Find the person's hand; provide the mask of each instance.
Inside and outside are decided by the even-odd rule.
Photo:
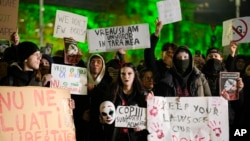
[[[237,42],[231,41],[230,44],[230,53],[232,57],[234,57],[236,53],[236,51],[238,47],[236,43]]]
[[[20,39],[18,33],[18,31],[17,31],[11,34],[11,41],[14,46],[17,46],[19,43]]]
[[[237,79],[237,89],[239,93],[243,88],[244,86],[244,84],[241,77],[240,77],[238,78]]]
[[[120,54],[124,55],[125,53],[126,55],[126,51],[122,48],[119,48],[117,52]]]
[[[95,87],[95,85],[91,83],[87,83],[89,84],[86,84],[88,90],[90,91],[94,89]]]
[[[45,74],[42,79],[42,85],[44,86],[48,84],[48,82],[50,82],[52,78],[52,75],[50,74]]]
[[[153,91],[149,91],[151,92],[148,92],[145,98],[147,100],[149,100],[153,98],[154,96],[154,95]]]
[[[156,22],[156,27],[155,36],[158,37],[159,37],[161,31],[163,27],[162,22],[157,19]]]

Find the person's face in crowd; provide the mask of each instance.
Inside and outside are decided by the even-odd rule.
[[[169,69],[170,68],[172,67],[172,59],[174,54],[174,50],[171,48],[167,49],[169,50],[163,51],[162,52],[162,57],[163,61]]]
[[[91,59],[90,64],[90,68],[91,74],[95,74],[98,75],[101,71],[103,66],[103,62],[101,58],[99,57],[95,57]]]
[[[183,51],[179,52],[176,56],[176,59],[179,60],[188,60],[189,58],[189,54],[187,52]]]
[[[153,74],[151,71],[147,71],[146,73],[145,71],[143,78],[142,76],[142,80],[141,80],[143,85],[146,89],[150,90],[154,87],[154,83]]]
[[[213,59],[211,58],[219,60],[222,62],[223,58],[222,57],[219,53],[209,53],[207,56],[206,60]]]
[[[48,60],[44,58],[42,58],[40,63],[43,67],[44,66],[50,67],[50,64]]]
[[[124,86],[132,86],[135,76],[135,73],[133,69],[129,67],[124,67],[119,71],[121,71],[120,75],[122,82]]]
[[[42,74],[42,75],[47,74],[51,73],[50,72],[50,68],[51,68],[50,64],[48,60],[44,58],[42,58],[40,64],[40,68],[39,68]]]
[[[24,61],[25,63],[25,70],[38,70],[39,68],[41,59],[41,55],[40,51],[37,51],[35,52],[31,55]]]
[[[243,59],[238,59],[236,63],[236,68],[239,70],[243,70],[245,66],[245,60]]]
[[[246,67],[245,72],[248,77],[249,75],[250,77],[250,64]]]

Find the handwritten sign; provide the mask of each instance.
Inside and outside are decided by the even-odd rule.
[[[181,8],[180,4],[180,0],[163,0],[165,1],[161,1],[157,2],[157,7],[158,11],[159,19],[162,23],[162,24],[166,24],[173,23],[179,21],[183,20],[182,19]]]
[[[233,41],[239,43],[249,43],[250,41],[250,33],[249,29],[250,25],[250,17],[239,17],[241,18],[236,18],[224,21],[223,24],[223,29],[222,42],[222,46],[225,46],[229,45],[231,41]]]
[[[18,9],[19,4],[19,0],[1,0],[0,3],[0,39],[5,39],[9,40],[12,33],[16,31],[17,27]]]
[[[3,141],[43,141],[47,140],[54,141],[76,141],[75,137],[74,124],[72,116],[72,109],[69,108],[70,93],[67,90],[51,88],[41,87],[35,87],[32,86],[28,87],[0,87],[0,140]]]
[[[136,106],[118,106],[116,111],[116,115],[115,126],[118,127],[135,128],[145,129],[146,127],[146,108],[144,108]]]
[[[86,68],[71,66],[58,64],[52,63],[51,73],[53,77],[52,78],[50,83],[50,87],[55,88],[61,88],[65,89],[70,90],[71,94],[86,95],[87,93],[87,85],[86,87],[87,81],[87,72]]]
[[[102,28],[90,30],[87,31],[87,36],[88,40],[89,50],[90,53],[97,52],[103,52],[114,51],[121,48],[125,49],[132,49],[149,48],[150,46],[150,37],[148,24],[136,24],[138,25],[121,26],[106,28]]]
[[[71,37],[75,40],[81,42],[85,42],[87,25],[87,17],[64,11],[58,10],[57,9],[56,16],[54,30],[54,37],[62,38],[67,37]]]
[[[148,137],[148,141],[176,141],[189,140],[187,141],[196,140],[202,140],[206,141],[210,140],[223,141],[229,140],[229,136],[228,109],[228,101],[221,97],[182,97],[178,99],[175,97],[159,97],[155,96],[155,97],[147,101],[147,126],[150,133]]]

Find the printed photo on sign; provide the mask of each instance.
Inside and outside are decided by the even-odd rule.
[[[56,13],[56,17],[55,21],[54,32],[53,36],[59,38],[70,37],[80,42],[85,42],[87,25],[87,17],[65,11],[57,10]]]
[[[239,94],[237,88],[237,80],[240,76],[240,73],[238,72],[220,72],[220,95],[224,97],[225,99],[230,100],[238,100],[239,98]]]
[[[148,141],[193,141],[197,140],[212,141],[229,141],[229,134],[228,111],[228,101],[221,97],[181,97],[177,99],[176,97],[159,97],[155,96],[154,98],[147,100],[147,128],[150,134],[148,136]]]
[[[173,23],[179,21],[183,20],[182,19],[181,8],[180,4],[180,0],[163,0],[165,1],[161,1],[157,2],[157,6],[159,18],[159,21],[163,22],[162,23],[162,24],[166,24]]]
[[[150,36],[148,24],[136,24],[138,25],[121,26],[105,28],[94,29],[90,30],[87,31],[88,44],[88,48],[90,53],[97,52],[106,52],[115,51],[121,48],[126,49],[124,50],[133,49],[149,48],[150,46]]]
[[[79,63],[79,62],[82,58],[82,53],[80,49],[78,47],[77,43],[74,39],[70,38],[64,38],[64,63],[66,64],[70,64],[75,65]]]

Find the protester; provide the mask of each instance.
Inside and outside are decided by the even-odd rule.
[[[110,101],[112,101],[116,107],[120,105],[121,106],[133,106],[146,107],[146,99],[151,97],[148,95],[152,95],[152,93],[150,93],[146,92],[142,85],[135,66],[131,63],[124,63],[119,71],[118,79],[115,84],[111,87],[110,94]],[[115,127],[113,131],[112,138],[113,136],[112,141],[143,141],[147,140],[148,131],[146,129],[132,128],[123,128]],[[144,96],[147,95],[147,97]]]
[[[218,48],[212,47],[207,50],[206,62],[204,66],[203,67],[202,71],[205,75],[206,79],[208,80],[209,86],[211,90],[212,94],[212,96],[221,96],[220,89],[219,80],[220,82],[220,72],[226,72],[231,69],[229,64],[231,64],[231,63],[227,61],[226,66],[229,68],[225,68],[223,64],[223,57],[221,52]],[[242,90],[244,86],[244,84],[241,77],[238,77],[236,83],[237,91],[239,94],[239,100],[230,101],[228,102],[229,108],[228,106],[229,114],[229,122],[230,136],[230,140],[232,140],[235,127],[237,127],[237,120],[236,120],[240,114],[243,103],[243,92]],[[231,56],[234,56],[235,52],[237,49],[237,48],[236,44],[232,43],[231,43],[230,47],[231,51]]]
[[[8,73],[6,77],[2,79],[1,84],[1,85],[10,86],[42,86],[41,82],[36,80],[36,75],[37,71],[39,68],[41,58],[41,54],[37,45],[29,41],[24,41],[19,44],[17,49],[18,62],[13,62],[10,66],[8,70]]]
[[[155,88],[155,95],[158,96],[176,96],[180,97],[185,96],[211,96],[211,92],[207,81],[205,77],[201,71],[193,65],[193,62],[192,55],[189,49],[185,46],[182,46],[178,47],[173,57],[173,67],[169,72],[165,74],[165,76],[159,83]]]
[[[144,62],[146,67],[152,69],[155,78],[154,78],[157,85],[158,81],[159,81],[164,78],[165,73],[169,71],[170,68],[172,68],[172,61],[173,55],[176,49],[177,45],[173,43],[168,42],[163,45],[161,51],[161,59],[157,60],[156,61],[155,50],[156,46],[159,39],[160,33],[162,29],[163,26],[161,21],[156,21],[156,29],[155,33],[151,35],[150,39],[151,43],[151,47],[144,50]]]

